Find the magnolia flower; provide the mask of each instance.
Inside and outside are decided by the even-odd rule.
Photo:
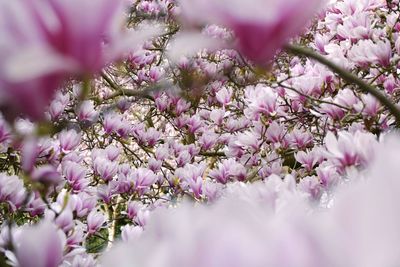
[[[0,55],[2,59],[0,66],[0,104],[5,112],[11,115],[22,113],[33,119],[42,119],[44,108],[48,105],[55,91],[61,84],[65,78],[71,75],[88,76],[101,70],[101,68],[122,56],[131,49],[137,46],[156,33],[153,27],[139,31],[124,29],[124,0],[83,0],[63,1],[57,0],[33,1],[14,1],[0,0]]]
[[[143,168],[139,168],[133,170],[130,177],[131,180],[134,184],[135,189],[141,194],[143,194],[151,185],[157,181],[157,176],[151,170]]]
[[[278,107],[277,107],[279,103],[277,94],[273,90],[272,88],[267,87],[260,85],[254,86],[250,86],[246,87],[245,92],[245,100],[248,106],[245,110],[245,115],[251,119],[258,120],[261,115],[268,116],[268,117],[276,115]]]
[[[23,184],[23,181],[21,180],[16,176],[9,176],[3,173],[0,173],[0,202],[6,202],[10,204],[13,210],[14,209],[19,208],[23,203],[25,199],[26,195],[26,191]]]
[[[95,110],[93,101],[83,101],[80,105],[77,111],[77,114],[79,121],[85,122],[89,122],[91,123],[96,122],[97,119],[99,114],[97,114],[99,113]]]
[[[39,224],[34,226],[27,226],[23,227],[20,234],[16,236],[16,239],[14,244],[16,249],[16,257],[19,267],[57,267],[61,264],[63,256],[63,251],[65,243],[65,236],[61,231],[57,231],[56,227],[48,221],[44,221]],[[38,245],[38,240],[40,240],[40,245]]]
[[[93,234],[99,230],[106,220],[105,216],[101,213],[94,210],[93,210],[88,214],[87,219],[87,230],[89,234]]]
[[[98,174],[103,180],[107,182],[112,180],[116,174],[118,170],[118,164],[117,162],[113,162],[105,158],[101,157],[96,157],[93,162],[93,168],[96,174]]]
[[[126,225],[122,227],[121,228],[121,239],[125,242],[130,242],[137,241],[141,234],[142,234],[143,230],[141,227],[137,226],[130,225]]]
[[[181,0],[179,2],[182,12],[183,21],[189,24],[221,24],[233,30],[237,38],[235,45],[237,49],[251,60],[260,64],[266,64],[283,45],[291,38],[302,31],[302,29],[317,9],[321,1],[317,0],[306,1],[302,0],[278,1],[280,0],[252,0],[248,1],[234,0],[222,0],[218,1],[206,0]]]
[[[69,161],[68,161],[64,164],[63,169],[63,173],[66,178],[66,179],[71,186],[73,190],[77,191],[81,191],[86,188],[89,184],[90,180],[85,178],[86,174],[86,168],[77,163]]]
[[[76,131],[77,130],[72,129],[70,130],[66,130],[62,131],[59,135],[60,146],[62,150],[62,151],[67,153],[75,149],[79,144],[81,140],[81,134]]]
[[[62,178],[60,174],[54,167],[54,166],[50,165],[46,165],[40,166],[33,170],[31,175],[33,181],[39,182],[47,186],[50,186],[57,185],[62,182]]]

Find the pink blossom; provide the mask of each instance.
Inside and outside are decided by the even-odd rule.
[[[303,131],[297,128],[290,133],[289,137],[288,137],[292,145],[298,147],[298,148],[303,149],[310,145],[312,141],[312,137],[310,133],[307,131]]]
[[[129,219],[134,219],[137,215],[139,211],[139,210],[143,208],[142,204],[139,202],[130,201],[127,205],[127,215]]]
[[[399,53],[400,55],[400,37],[398,37],[395,43],[395,47],[398,55]]]
[[[47,165],[42,165],[44,166],[40,166],[33,170],[32,175],[32,180],[38,182],[42,183],[47,186],[52,186],[57,185],[62,182],[62,178],[60,174],[54,167],[55,166]]]
[[[74,162],[69,161],[63,165],[63,174],[65,175],[66,179],[71,186],[73,190],[77,191],[81,191],[87,187],[89,185],[90,181],[85,177],[86,175],[86,168],[85,168],[79,164]]]
[[[135,33],[122,29],[124,4],[122,0],[112,1],[108,0],[90,1],[72,1],[64,2],[56,0],[47,0],[40,3],[27,1],[17,2],[1,1],[1,23],[2,41],[0,47],[0,54],[3,59],[0,65],[1,105],[9,117],[23,113],[33,120],[42,119],[44,109],[49,103],[55,91],[61,84],[65,77],[71,74],[86,75],[97,72],[107,64],[123,55],[129,48],[139,44],[148,37],[152,36],[156,32],[149,30]],[[91,10],[90,15],[86,14],[86,10]]]
[[[260,64],[266,64],[283,45],[292,37],[301,32],[306,23],[312,16],[318,7],[319,1],[311,1],[293,0],[284,3],[279,1],[271,0],[232,1],[209,1],[193,0],[191,1],[179,1],[182,9],[182,14],[184,18],[190,22],[207,24],[208,23],[222,24],[232,29],[237,38],[236,48],[251,60]]]
[[[274,143],[278,143],[282,140],[284,132],[284,128],[275,121],[273,121],[269,126],[267,130],[266,131],[266,136],[269,141]]]
[[[139,226],[143,227],[146,226],[147,223],[150,217],[150,212],[149,210],[141,209],[138,213],[136,219],[135,217],[135,221]]]
[[[322,194],[322,190],[321,185],[317,177],[313,176],[308,176],[301,179],[298,185],[300,190],[304,192],[310,196],[313,200],[319,200]]]
[[[216,93],[216,98],[220,104],[224,106],[230,103],[232,96],[233,92],[231,88],[228,88],[224,87]]]
[[[87,219],[87,228],[88,234],[93,234],[99,230],[102,226],[106,220],[104,215],[101,213],[94,210],[93,210],[88,214]]]
[[[343,118],[345,114],[344,110],[336,105],[327,103],[322,103],[320,106],[320,111],[323,113],[327,114],[331,119],[335,120],[339,120]],[[333,102],[332,99],[328,98],[327,98],[323,100],[329,102]]]
[[[64,111],[66,106],[62,103],[61,102],[56,100],[56,101],[51,102],[49,109],[49,112],[52,120],[57,120],[61,115]]]
[[[303,151],[299,151],[299,152],[295,154],[295,159],[304,166],[306,171],[310,172],[318,161],[318,155],[316,155],[316,152],[312,151],[305,152]]]
[[[18,262],[18,266],[25,267],[57,267],[61,264],[63,256],[63,251],[65,243],[65,236],[62,232],[58,231],[54,225],[49,222],[44,221],[37,225],[33,226],[25,226],[15,242],[16,252],[16,257]],[[41,240],[41,246],[37,245],[37,240]]]
[[[93,162],[93,168],[97,175],[98,174],[104,181],[108,182],[112,180],[117,173],[118,169],[118,164],[117,162],[113,162],[105,158],[101,157],[96,157]]]
[[[137,169],[133,169],[130,175],[131,180],[134,184],[134,188],[141,194],[143,194],[151,185],[157,181],[157,176],[150,170],[143,168],[139,168]]]
[[[95,110],[93,101],[83,101],[80,105],[77,111],[78,119],[83,122],[89,122],[91,123],[96,122],[96,121],[98,117],[98,112]]]
[[[141,227],[137,226],[130,225],[126,225],[122,227],[121,228],[121,239],[125,242],[132,242],[137,241],[141,234],[142,234],[143,230]]]
[[[25,199],[26,195],[26,191],[23,185],[23,182],[16,176],[9,176],[3,173],[0,173],[0,202],[6,202],[10,204],[13,210],[19,208],[23,203]]]
[[[116,161],[118,158],[121,152],[119,148],[115,146],[111,145],[108,145],[104,150],[105,154],[108,159],[108,160],[112,161]]]
[[[269,117],[274,117],[277,113],[279,103],[277,94],[272,89],[261,85],[254,86],[256,87],[251,86],[246,88],[245,95],[245,101],[247,102],[248,106],[245,111],[245,114],[250,118],[258,120],[258,118],[262,115]]]
[[[62,230],[66,233],[72,229],[74,228],[73,213],[71,212],[73,211],[68,208],[65,208],[56,218],[54,221],[55,224]]]
[[[77,130],[72,129],[70,130],[66,130],[62,131],[59,135],[60,146],[63,152],[67,153],[75,149],[79,144],[81,140],[81,134],[76,131]]]
[[[85,192],[81,192],[77,195],[76,204],[74,208],[74,209],[76,212],[78,217],[82,217],[87,215],[90,211],[94,209],[97,203],[97,197],[94,195]]]
[[[209,175],[214,179],[221,183],[226,184],[229,180],[234,179],[241,181],[245,180],[247,175],[247,172],[243,165],[240,164],[233,159],[226,159],[228,160],[224,160],[218,165],[218,169],[212,170]]]
[[[379,111],[380,107],[380,103],[379,102],[376,98],[369,94],[367,95],[362,95],[361,97],[363,104],[364,104],[362,108],[360,106],[356,106],[357,111],[362,112],[362,114],[369,117],[373,117],[377,115]]]

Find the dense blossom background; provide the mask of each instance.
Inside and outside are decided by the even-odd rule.
[[[39,267],[139,266],[144,267],[315,267],[400,267],[400,164],[400,137],[397,132],[400,122],[400,12],[399,1],[369,0],[245,0],[140,0],[136,1],[114,0],[0,0],[0,266]]]

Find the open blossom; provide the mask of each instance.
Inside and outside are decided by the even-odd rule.
[[[106,220],[104,215],[101,213],[94,210],[93,210],[88,214],[87,219],[87,225],[88,229],[87,229],[89,234],[93,234],[99,230]]]
[[[151,185],[157,181],[157,176],[150,170],[143,168],[139,168],[133,170],[130,177],[131,180],[134,184],[135,189],[141,194],[145,192]]]
[[[17,237],[14,245],[16,248],[16,257],[19,267],[58,267],[62,261],[65,242],[65,235],[49,222],[44,221],[37,225],[33,226],[26,226],[22,228],[21,233]],[[38,240],[40,240],[40,245],[37,244]]]
[[[337,139],[332,132],[328,132],[325,138],[326,148],[327,151],[326,156],[338,167],[342,169],[349,166],[355,166],[361,164],[365,164],[369,162],[373,159],[374,152],[377,142],[373,134],[357,131],[353,134],[349,132],[342,131],[338,133]]]
[[[223,184],[226,184],[229,180],[234,179],[241,181],[245,180],[247,175],[247,172],[244,166],[237,162],[233,159],[226,159],[228,160],[224,160],[219,164],[217,169],[211,171],[209,175],[213,178],[217,180],[219,182]]]
[[[23,185],[23,183],[21,179],[20,179],[16,176],[9,176],[3,173],[0,173],[0,202],[6,202],[10,204],[12,208],[12,209],[19,208],[23,203],[25,199],[26,195],[26,191]]]
[[[105,158],[99,156],[94,159],[93,164],[93,168],[96,174],[98,174],[103,180],[107,182],[112,180],[117,173],[118,169],[118,163],[116,162],[111,161]]]
[[[95,110],[93,101],[83,101],[80,105],[77,111],[78,119],[81,121],[86,122],[90,122],[92,123],[96,121],[99,115],[97,111]]]
[[[85,178],[86,174],[86,168],[77,163],[68,161],[68,162],[64,164],[63,169],[63,175],[64,173],[66,179],[71,186],[73,190],[80,191],[84,189],[88,186],[90,182],[89,180]]]
[[[216,100],[217,98],[218,102],[224,106],[230,103],[232,96],[233,92],[231,88],[229,88],[223,87],[222,89],[218,91],[216,95]]]
[[[253,119],[257,120],[262,115],[269,117],[277,115],[278,105],[279,104],[277,95],[272,89],[261,85],[254,86],[256,87],[251,86],[247,87],[245,93],[245,101],[247,102],[248,106],[245,111],[246,116]]]
[[[292,0],[283,2],[278,0],[252,0],[248,1],[234,0],[211,1],[197,0],[183,0],[179,2],[182,9],[183,19],[193,23],[216,24],[221,24],[232,29],[237,38],[236,48],[251,60],[260,64],[266,64],[274,55],[289,39],[300,33],[307,22],[313,15],[316,11],[320,3],[320,0],[303,1],[305,0]]]
[[[67,152],[67,153],[73,150],[79,145],[81,138],[81,134],[76,131],[77,130],[72,129],[70,130],[66,130],[62,131],[59,135],[60,146],[63,152]]]

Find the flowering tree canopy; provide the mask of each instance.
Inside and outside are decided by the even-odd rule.
[[[133,266],[148,267],[385,267],[400,266],[400,187],[399,170],[400,137],[396,130],[400,125],[400,4],[398,0],[154,0],[0,0],[0,267],[129,267]]]

